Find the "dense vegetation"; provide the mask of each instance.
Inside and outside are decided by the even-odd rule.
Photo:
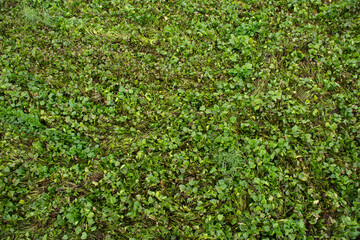
[[[285,239],[356,239],[360,234],[360,126],[359,122],[360,70],[360,0],[290,0],[269,1],[251,0],[91,0],[0,0],[0,239]]]

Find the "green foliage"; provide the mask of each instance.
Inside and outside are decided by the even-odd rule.
[[[360,94],[360,2],[356,0],[323,1],[293,0],[269,1],[247,0],[171,0],[115,0],[109,1],[61,0],[0,0],[0,145],[0,239],[357,239],[360,235],[360,148],[359,100]]]

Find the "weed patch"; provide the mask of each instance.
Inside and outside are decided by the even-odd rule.
[[[360,148],[359,99],[360,51],[360,2],[356,0],[327,1],[189,0],[164,1],[152,0],[137,1],[33,0],[22,1],[0,0],[0,145],[0,239],[257,239],[358,239],[360,235]]]

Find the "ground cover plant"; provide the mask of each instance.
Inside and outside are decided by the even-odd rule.
[[[65,0],[0,0],[0,239],[357,239],[360,235],[360,148],[359,100],[360,92],[360,0],[288,0],[270,1],[248,0]]]

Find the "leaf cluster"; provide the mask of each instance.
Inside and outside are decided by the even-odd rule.
[[[115,0],[107,1],[67,0],[30,0],[24,1],[0,0],[0,156],[0,239],[357,239],[360,235],[360,188],[359,184],[360,150],[359,98],[360,94],[360,2],[356,0],[323,1],[317,0],[283,0],[277,1],[239,0]]]

